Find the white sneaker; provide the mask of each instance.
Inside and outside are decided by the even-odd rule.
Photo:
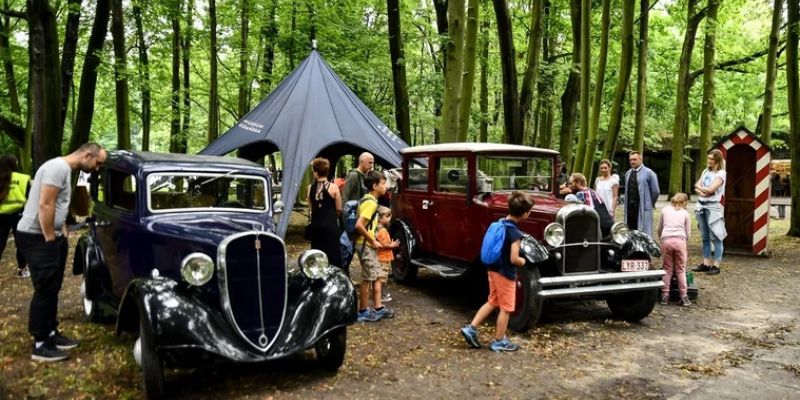
[[[19,268],[16,274],[18,278],[28,278],[30,277],[30,273],[28,268],[26,266],[26,268],[19,270]]]
[[[381,298],[381,302],[384,303],[390,302],[393,300],[391,294],[387,293],[384,293]]]

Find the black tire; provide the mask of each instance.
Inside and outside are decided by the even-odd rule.
[[[80,288],[80,292],[82,299],[84,315],[85,319],[90,322],[97,323],[102,322],[102,316],[99,309],[98,301],[100,290],[100,284],[97,278],[96,270],[90,266],[88,255],[83,248],[81,248],[84,266],[83,267],[82,279]]]
[[[147,399],[161,399],[165,398],[164,362],[156,350],[153,332],[145,316],[141,313],[140,318],[140,338],[141,363],[143,382],[143,388]]]
[[[658,288],[653,290],[639,291],[624,293],[609,297],[606,301],[609,307],[616,318],[631,322],[636,322],[641,320],[649,315],[653,309],[658,299]]]
[[[400,229],[396,229],[393,233],[393,237],[400,241],[400,245],[395,253],[395,256],[392,262],[392,268],[393,278],[397,283],[410,284],[416,280],[418,272],[418,267],[411,263],[411,257],[409,245],[409,241],[404,230]]]
[[[317,355],[317,359],[323,369],[332,372],[337,371],[343,363],[345,357],[347,344],[347,334],[346,327],[340,327],[330,332],[315,343],[315,351]]]
[[[518,332],[524,332],[537,323],[541,314],[544,302],[544,299],[538,295],[541,290],[541,285],[539,282],[540,276],[539,267],[529,265],[524,268],[517,269],[516,290],[516,304],[515,311],[509,315],[509,328]]]

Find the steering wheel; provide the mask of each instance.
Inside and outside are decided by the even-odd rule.
[[[219,207],[226,208],[246,208],[244,204],[237,200],[230,200],[219,204]]]

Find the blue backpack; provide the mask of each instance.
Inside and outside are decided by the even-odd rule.
[[[505,244],[506,232],[509,222],[504,218],[491,223],[483,239],[480,256],[481,262],[487,266],[496,265],[500,263],[503,246]]]

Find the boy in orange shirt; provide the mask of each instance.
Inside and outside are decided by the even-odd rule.
[[[388,281],[387,277],[391,267],[390,263],[394,259],[393,250],[399,246],[399,241],[395,240],[393,241],[388,230],[389,225],[392,217],[391,210],[387,207],[383,206],[379,206],[377,210],[378,214],[378,219],[379,225],[376,234],[376,239],[383,247],[377,251],[378,255],[378,259],[385,273],[381,278],[384,288],[382,298],[382,302],[388,302],[392,300],[391,295],[385,291],[386,285]]]

